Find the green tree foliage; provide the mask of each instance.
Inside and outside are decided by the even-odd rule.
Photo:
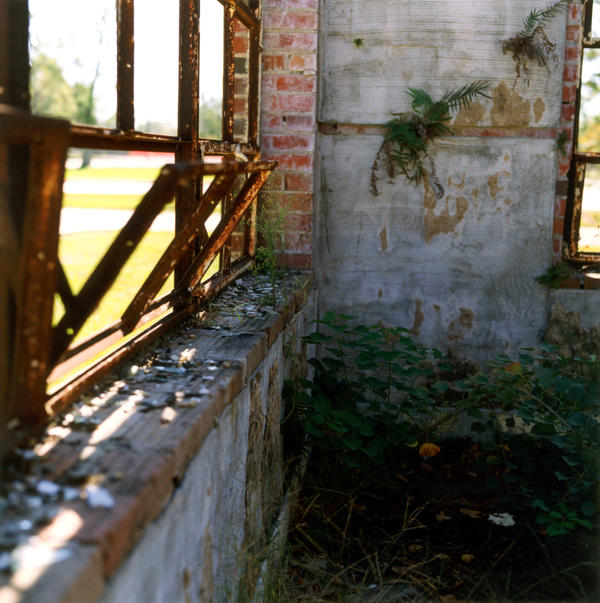
[[[221,99],[214,99],[206,100],[203,98],[200,108],[199,129],[199,135],[204,138],[221,140],[222,135],[222,118]]]

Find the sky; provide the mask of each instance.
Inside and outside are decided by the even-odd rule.
[[[116,43],[115,0],[29,0],[31,52],[41,51],[57,60],[67,81],[72,84],[78,81],[87,83],[92,82],[97,65],[100,70],[96,84],[97,116],[100,123],[113,118],[116,111]],[[134,85],[136,126],[149,120],[177,123],[178,55],[178,14],[179,0],[135,0],[134,22],[135,56],[135,76]],[[222,98],[222,67],[223,7],[217,0],[203,0],[201,7],[200,93],[206,100]]]

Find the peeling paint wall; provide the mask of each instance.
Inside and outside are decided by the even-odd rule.
[[[456,0],[330,0],[321,2],[320,72],[317,210],[317,247],[321,311],[341,307],[363,315],[365,319],[409,327],[424,343],[444,348],[452,348],[482,362],[499,352],[512,352],[539,341],[546,325],[548,292],[533,279],[547,269],[552,259],[552,229],[557,168],[556,131],[560,121],[566,15],[555,17],[545,30],[556,46],[557,63],[546,67],[529,63],[529,73],[517,80],[511,53],[503,54],[501,41],[516,35],[530,9],[547,7],[548,1],[503,0],[460,1]],[[479,98],[455,117],[452,124],[456,136],[436,140],[429,149],[443,193],[427,178],[416,187],[399,174],[391,180],[383,168],[377,172],[379,196],[369,192],[370,170],[384,135],[382,125],[396,113],[410,110],[407,88],[422,88],[434,98],[476,80],[488,80],[490,98]]]

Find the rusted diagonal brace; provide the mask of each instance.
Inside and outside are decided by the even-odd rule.
[[[61,262],[57,259],[57,286],[56,284],[57,291],[65,308],[65,312],[71,312],[76,302],[76,298],[71,289],[65,272]]]
[[[164,167],[155,182],[140,202],[131,218],[121,230],[74,300],[73,310],[67,312],[53,330],[51,362],[55,364],[114,282],[119,273],[154,220],[174,195],[182,170],[179,166],[171,165]]]
[[[194,241],[197,236],[202,233],[206,235],[204,240],[208,240],[204,224],[214,210],[219,201],[230,188],[238,174],[245,171],[245,166],[241,164],[231,164],[224,166],[224,172],[216,175],[202,199],[201,203],[193,212],[183,228],[171,242],[126,309],[121,318],[123,331],[127,333],[133,329],[175,267],[180,258]]]
[[[183,276],[179,284],[178,291],[183,293],[187,288],[187,294],[194,295],[195,291],[201,284],[201,279],[225,242],[237,225],[245,212],[253,201],[275,167],[277,162],[265,162],[258,165],[256,170],[251,174],[230,208],[222,218],[219,224],[208,240],[200,253]]]

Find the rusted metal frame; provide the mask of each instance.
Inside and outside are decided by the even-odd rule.
[[[85,363],[103,353],[107,356],[109,347],[122,341],[127,335],[122,328],[122,322],[118,320],[97,333],[87,338],[76,346],[68,350],[63,356],[60,363],[54,367],[48,378],[48,383],[56,382],[71,371],[80,367]],[[169,311],[172,307],[173,292],[172,291],[152,304],[134,327],[131,332],[139,330],[153,320]],[[81,373],[85,372],[84,368]]]
[[[68,121],[32,116],[27,112],[3,106],[0,110],[0,140],[13,144],[27,144],[29,148],[29,160],[26,197],[22,201],[24,206],[23,223],[20,235],[20,252],[19,265],[15,267],[19,275],[13,348],[11,363],[12,378],[9,385],[9,406],[15,407],[22,422],[32,426],[41,424],[45,418],[43,404],[45,396],[46,379],[50,363],[50,345],[58,247],[58,237],[64,168],[68,145]]]
[[[224,8],[224,40],[223,83],[222,125],[222,139],[228,142],[233,142],[234,130],[234,102],[235,56],[234,50],[235,34],[235,5],[227,3]]]
[[[582,153],[577,150],[579,140],[579,119],[577,118],[574,123],[573,142],[574,150],[568,176],[569,185],[564,220],[563,238],[564,242],[563,253],[566,260],[573,264],[586,264],[592,261],[600,261],[600,254],[591,254],[579,252],[578,248],[586,164],[600,164],[600,153]],[[592,20],[593,2],[589,0],[584,4],[583,29],[583,39],[580,56],[580,74],[584,57],[584,50],[588,48],[600,48],[600,40],[590,37],[592,29]],[[580,76],[576,92],[575,107],[575,115],[579,117],[581,110],[581,93],[582,81]]]
[[[236,17],[248,28],[252,28],[260,24],[258,17],[254,13],[258,8],[258,2],[254,2],[255,7],[249,7],[238,0],[218,0],[224,7],[231,6],[234,8]]]
[[[244,245],[244,252],[246,256],[254,257],[256,249],[257,237],[257,208],[258,200],[256,197],[247,211],[247,218],[245,226]]]
[[[254,146],[258,145],[259,117],[259,82],[260,70],[259,66],[260,56],[260,26],[255,26],[249,30],[249,48],[248,71],[248,143]]]
[[[224,242],[228,238],[246,210],[254,199],[276,165],[276,162],[266,162],[251,174],[238,195],[233,206],[226,213],[200,253],[183,277],[180,286],[188,288],[193,296],[207,269],[215,258]]]
[[[117,129],[125,131],[134,130],[134,6],[134,0],[118,0],[116,5],[117,11]]]
[[[182,162],[195,162],[202,158],[202,149],[198,140],[199,126],[199,55],[200,49],[199,36],[200,0],[180,0],[179,47],[178,113],[178,136],[184,144],[177,150],[176,159]],[[191,186],[179,190],[176,199],[176,216],[175,229],[176,233],[182,230],[202,195],[202,174],[199,174]],[[195,252],[194,245],[188,254],[180,257],[175,272],[175,284],[190,265]]]
[[[47,401],[45,406],[47,414],[53,414],[59,412],[70,404],[79,396],[93,383],[111,371],[120,363],[134,355],[147,345],[173,328],[198,309],[195,303],[184,308],[180,308],[177,313],[170,314],[122,345],[88,369],[82,374],[59,389]]]
[[[241,166],[232,165],[224,166],[224,171],[216,176],[204,196],[200,205],[195,209],[182,229],[178,232],[140,288],[121,317],[126,333],[145,311],[148,306],[176,266],[181,255],[185,253],[191,244],[195,241],[199,234],[204,233],[206,239],[205,223],[212,213],[223,194],[227,191],[233,182]]]
[[[137,206],[133,214],[117,236],[76,297],[76,304],[70,312],[66,312],[53,331],[53,336],[51,357],[52,363],[56,363],[114,282],[119,273],[157,216],[174,195],[181,170],[174,165],[164,167],[159,176]]]
[[[254,258],[244,257],[232,262],[230,271],[226,275],[220,272],[198,286],[195,293],[195,298],[200,306],[234,280],[236,279],[255,264]]]
[[[70,146],[78,148],[88,148],[112,150],[140,150],[162,152],[171,152],[175,153],[187,146],[191,146],[191,141],[183,141],[175,136],[168,136],[139,132],[122,133],[117,130],[87,126],[71,126]],[[258,146],[245,143],[235,143],[198,138],[196,142],[202,149],[205,155],[224,155],[238,150],[250,158],[255,158],[258,154]],[[184,156],[192,156],[191,151]]]

